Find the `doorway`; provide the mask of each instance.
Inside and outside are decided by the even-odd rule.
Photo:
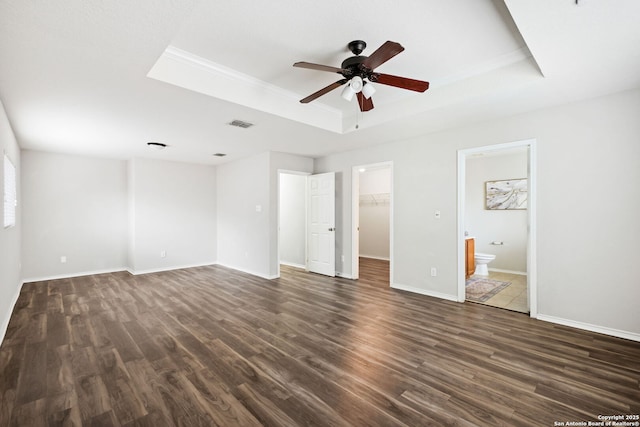
[[[352,208],[353,216],[352,240],[353,244],[352,271],[352,278],[371,285],[383,287],[389,287],[392,279],[392,265],[393,207],[392,162],[384,162],[357,166],[353,168]]]
[[[300,269],[306,269],[306,216],[307,178],[309,174],[289,171],[280,171],[278,175],[279,179],[278,222],[278,278],[280,274],[280,266],[284,265]]]
[[[536,204],[535,139],[462,150],[458,152],[458,297],[459,302],[472,301],[526,313],[535,318],[537,314],[536,298],[535,215]],[[521,206],[512,206],[508,209],[489,209],[487,203],[488,187],[493,188],[497,185],[511,185],[526,179],[526,210]],[[467,279],[465,246],[475,248],[475,259],[481,254],[487,254],[494,258],[485,266],[476,267]]]
[[[277,273],[276,277],[280,277],[281,267],[283,265],[329,276],[335,277],[335,176],[333,172],[318,174],[288,171],[278,171],[277,247]]]

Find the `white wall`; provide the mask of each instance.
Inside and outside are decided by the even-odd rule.
[[[129,251],[130,269],[136,273],[212,264],[216,262],[216,168],[211,166],[143,159],[132,159],[129,166],[130,194],[130,206]]]
[[[20,178],[21,168],[21,153],[3,105],[0,100],[0,148],[11,160],[16,169],[16,177],[18,182],[17,195],[18,205],[16,213],[16,225],[9,228],[0,227],[0,343],[4,337],[8,325],[12,310],[19,293],[21,285],[21,226],[22,199]],[[0,193],[4,188],[4,160],[0,165]],[[1,210],[0,217],[5,213]]]
[[[216,247],[215,167],[154,160],[135,159],[131,161],[85,157],[23,150],[23,239],[22,252],[23,276],[27,281],[128,269],[134,273],[138,273],[216,263]],[[66,257],[66,263],[61,263],[61,256]],[[166,256],[161,258],[161,251],[166,251]]]
[[[389,197],[391,189],[391,171],[390,167],[371,169],[359,173],[359,191],[360,195],[359,212],[359,256],[388,260],[390,256],[390,210]],[[386,194],[386,198],[380,196]]]
[[[279,262],[277,245],[278,225],[278,174],[280,170],[311,172],[313,165],[313,159],[281,153],[266,152],[261,154],[219,166],[217,179],[218,233],[218,263],[236,269],[263,277],[272,278],[277,276]]]
[[[340,250],[336,254],[337,267],[348,276],[352,272],[350,263],[341,264],[340,255],[351,253],[351,168],[355,165],[388,161],[394,161],[394,276],[391,283],[429,294],[453,299],[457,299],[457,231],[456,220],[457,198],[456,150],[536,138],[538,147],[538,241],[538,317],[640,339],[640,322],[637,315],[637,303],[640,299],[639,270],[636,258],[640,223],[637,218],[640,207],[640,116],[640,90],[634,90],[494,121],[318,159],[315,172],[338,171],[344,177],[337,205],[342,217],[336,232]],[[429,267],[438,267],[438,277],[429,277]],[[434,210],[441,210],[441,219],[434,218]]]
[[[125,161],[64,155],[26,150],[22,152],[23,236],[22,254],[23,274],[25,281],[109,271],[124,270],[127,262],[127,197],[127,166]],[[66,263],[61,262],[61,256],[66,256]]]
[[[219,264],[264,277],[269,275],[268,257],[269,249],[269,152],[221,165],[217,169],[217,187],[216,185],[218,231],[217,250]]]
[[[475,239],[475,252],[493,254],[497,256],[489,265],[489,269],[497,269],[515,272],[526,273],[527,267],[527,210],[485,210],[485,185],[486,181],[527,178],[527,167],[528,155],[526,150],[522,149],[515,152],[511,150],[490,155],[476,156],[467,156],[466,161],[465,207],[465,228]],[[504,242],[502,246],[490,244],[495,241]]]
[[[280,173],[279,220],[279,232],[280,262],[284,264],[303,268],[306,263],[305,255],[306,251],[306,185],[307,179],[305,175],[286,173]]]

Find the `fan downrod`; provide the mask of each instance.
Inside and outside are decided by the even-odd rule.
[[[348,45],[348,49],[355,55],[360,55],[361,52],[367,47],[366,42],[365,42],[361,40],[353,40],[355,41],[351,41]]]

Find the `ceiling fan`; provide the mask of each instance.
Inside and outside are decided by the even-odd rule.
[[[329,92],[343,85],[348,84],[342,91],[342,97],[350,101],[356,94],[361,111],[368,111],[374,108],[371,96],[376,90],[370,83],[378,83],[419,92],[425,92],[429,86],[429,82],[375,72],[375,69],[404,50],[398,42],[387,41],[369,56],[361,56],[362,51],[366,48],[366,43],[360,39],[348,43],[349,50],[355,55],[343,61],[340,68],[306,62],[297,62],[292,66],[301,68],[338,73],[345,77],[300,100],[301,103],[308,103]]]

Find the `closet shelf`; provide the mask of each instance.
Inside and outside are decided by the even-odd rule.
[[[374,194],[361,194],[359,198],[359,205],[388,205],[390,202],[390,193],[378,193]]]

